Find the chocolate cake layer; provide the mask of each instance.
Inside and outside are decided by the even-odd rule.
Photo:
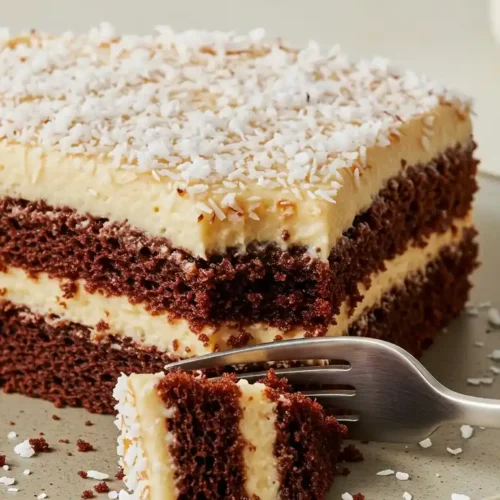
[[[323,334],[347,296],[354,304],[359,300],[358,283],[369,279],[370,274],[384,268],[384,261],[404,252],[410,241],[420,242],[431,233],[446,231],[454,219],[463,217],[469,212],[476,185],[474,177],[477,166],[472,142],[468,147],[453,147],[429,164],[406,167],[403,173],[390,181],[374,200],[370,208],[355,218],[352,228],[346,231],[331,252],[328,262],[313,258],[305,248],[296,246],[284,252],[276,243],[256,243],[249,246],[244,254],[233,248],[223,255],[212,255],[206,260],[193,257],[179,249],[172,249],[167,239],[151,237],[125,224],[110,223],[107,219],[78,214],[71,209],[50,207],[42,201],[36,202],[7,198],[0,201],[0,265],[20,267],[32,273],[46,272],[52,277],[68,280],[64,292],[68,298],[74,291],[70,280],[85,279],[88,291],[128,297],[133,303],[143,303],[152,314],[163,313],[188,319],[195,330],[207,324],[217,326],[224,322],[242,324],[262,321],[283,329],[301,326],[312,335]]]
[[[277,433],[274,453],[278,461],[278,469],[281,481],[279,499],[284,500],[294,500],[298,498],[314,500],[320,500],[324,499],[336,473],[336,465],[345,428],[337,423],[334,418],[326,416],[322,406],[299,393],[290,394],[291,388],[287,387],[282,380],[278,379],[273,371],[269,371],[267,378],[260,381],[271,387],[267,395],[277,403],[276,424]],[[286,399],[280,396],[286,393]]]
[[[82,406],[93,412],[112,413],[114,404],[112,393],[114,384],[120,373],[157,373],[168,362],[175,359],[154,349],[145,350],[129,341],[106,336],[100,343],[88,342],[89,334],[88,329],[78,324],[70,323],[62,326],[31,313],[28,309],[3,302],[0,311],[0,384],[7,392],[17,392],[50,400],[59,405],[69,405]],[[380,306],[365,313],[351,328],[348,333],[379,338],[397,343],[417,356],[431,341],[435,334],[458,314],[465,303],[470,285],[467,275],[475,268],[477,261],[477,246],[474,240],[476,230],[468,229],[460,245],[442,249],[439,258],[428,264],[425,272],[413,274],[400,286],[387,293]]]
[[[242,499],[246,497],[244,486],[243,440],[239,428],[242,412],[239,404],[240,390],[233,382],[227,383],[224,379],[207,384],[200,383],[189,374],[182,372],[178,372],[159,382],[157,386],[157,392],[168,408],[175,408],[175,415],[167,417],[165,421],[168,430],[175,438],[175,442],[170,444],[169,451],[175,465],[174,477],[178,491],[178,500],[205,499]]]

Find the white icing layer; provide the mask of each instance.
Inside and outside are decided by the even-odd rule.
[[[110,169],[108,164],[98,156],[68,155],[60,152],[0,142],[0,197],[7,196],[35,201],[41,199],[54,206],[68,206],[82,213],[87,212],[95,216],[108,218],[113,221],[127,221],[133,226],[153,235],[167,237],[175,247],[182,248],[195,255],[203,257],[209,252],[223,252],[230,246],[244,246],[253,241],[274,241],[285,247],[295,244],[305,245],[315,254],[325,259],[341,234],[350,227],[355,216],[370,206],[374,197],[385,185],[388,179],[397,175],[402,171],[401,159],[409,165],[427,163],[450,147],[470,142],[471,124],[469,118],[458,115],[454,107],[438,106],[432,112],[403,125],[389,147],[375,146],[366,150],[366,169],[341,169],[335,177],[339,187],[333,204],[317,195],[313,199],[304,194],[299,201],[288,189],[270,189],[252,182],[225,207],[222,201],[223,196],[207,192],[198,194],[195,198],[179,194],[176,188],[163,179],[156,181],[145,173],[131,175],[129,170]],[[200,210],[200,202],[209,207],[212,197],[227,216],[222,220],[214,216],[212,208]],[[281,237],[285,229],[290,234],[286,242]],[[425,148],[421,137],[426,137]]]
[[[253,495],[262,500],[276,500],[279,496],[280,481],[274,449],[276,438],[276,403],[268,399],[265,385],[258,383],[250,385],[246,380],[241,380],[237,383],[241,393],[239,402],[243,414],[240,423],[240,431],[245,442],[243,454],[245,469],[245,487],[248,498],[253,498]]]
[[[118,414],[115,422],[121,434],[118,439],[118,454],[125,473],[124,480],[129,492],[122,492],[120,498],[124,497],[133,500],[174,500],[178,497],[174,478],[175,466],[168,450],[168,444],[174,437],[168,432],[165,422],[165,409],[162,401],[154,388],[164,374],[148,375],[133,374],[129,376],[121,375],[114,390],[114,396],[118,402],[116,406]]]

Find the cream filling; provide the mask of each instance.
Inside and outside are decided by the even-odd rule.
[[[249,183],[243,194],[236,197],[236,202],[242,210],[242,216],[230,217],[231,210],[226,208],[227,216],[223,221],[200,210],[199,203],[209,204],[209,198],[222,207],[222,195],[209,191],[193,196],[179,196],[175,185],[171,185],[163,178],[156,182],[150,174],[137,174],[121,169],[113,169],[103,158],[64,154],[31,147],[0,142],[0,197],[7,196],[35,201],[41,199],[54,206],[68,206],[79,212],[108,218],[112,221],[127,221],[133,226],[153,235],[167,237],[175,247],[182,248],[196,256],[205,257],[208,252],[224,252],[228,247],[245,245],[253,241],[278,241],[284,247],[295,244],[304,245],[325,259],[341,234],[351,225],[355,216],[370,206],[373,198],[384,186],[388,179],[401,172],[403,159],[410,165],[427,163],[450,147],[469,142],[471,134],[471,118],[462,116],[451,106],[439,105],[431,113],[403,124],[388,147],[377,146],[367,150],[366,167],[362,168],[359,180],[354,175],[355,169],[339,169],[341,186],[333,203],[318,198],[310,199],[307,195],[301,200],[287,190],[271,190]],[[285,242],[282,238],[283,230],[289,231],[289,239]]]
[[[241,392],[239,403],[242,410],[242,416],[239,427],[242,436],[245,441],[243,453],[245,472],[245,490],[249,499],[255,496],[262,500],[274,500],[279,498],[279,492],[280,482],[276,458],[274,454],[274,447],[276,439],[276,403],[268,399],[266,395],[266,385],[259,383],[251,385],[245,380],[239,380],[238,385]]]
[[[118,401],[117,407],[118,413],[116,424],[120,432],[118,451],[120,462],[126,475],[125,483],[134,500],[175,500],[177,496],[177,490],[174,477],[175,466],[168,450],[169,445],[174,437],[167,429],[165,423],[167,416],[164,405],[155,388],[158,382],[164,375],[160,374],[152,375],[134,374],[128,377],[121,375],[114,390],[114,396]]]
[[[166,315],[151,316],[141,304],[131,304],[126,297],[106,297],[98,293],[89,294],[80,281],[77,294],[72,299],[63,299],[59,280],[50,278],[44,272],[35,278],[30,277],[23,269],[9,267],[6,272],[0,273],[0,289],[2,289],[2,298],[19,305],[24,305],[40,315],[56,314],[60,320],[49,320],[56,324],[61,320],[83,324],[91,329],[92,336],[97,339],[110,333],[127,337],[141,344],[155,346],[162,351],[174,352],[174,341],[178,342],[178,350],[174,353],[183,358],[212,352],[217,343],[221,349],[228,348],[227,343],[230,337],[238,332],[235,328],[228,326],[217,328],[206,327],[203,331],[209,338],[208,345],[204,345],[190,329],[187,321],[183,319],[170,320]],[[424,248],[410,246],[405,253],[386,262],[386,270],[373,275],[371,286],[367,289],[360,283],[358,287],[363,297],[351,315],[345,303],[336,317],[336,324],[329,327],[327,335],[336,336],[346,334],[349,326],[361,317],[364,311],[378,304],[383,295],[393,287],[401,284],[406,277],[425,268],[428,263],[436,258],[441,248],[458,243],[462,238],[463,230],[472,225],[472,220],[470,216],[454,222],[457,232],[450,230],[442,234],[432,234]],[[245,328],[253,337],[252,344],[273,341],[278,334],[286,339],[303,337],[304,331],[300,328],[284,333],[279,329],[263,323],[255,323]],[[109,326],[109,330],[98,332],[97,327],[100,321],[105,321]]]

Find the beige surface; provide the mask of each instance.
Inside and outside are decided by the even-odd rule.
[[[242,2],[230,0],[189,0],[167,2],[159,0],[143,0],[139,3],[128,0],[88,0],[83,3],[78,0],[20,0],[8,3],[8,9],[2,9],[0,24],[16,29],[36,27],[52,30],[72,29],[82,31],[102,20],[107,20],[117,25],[120,30],[139,33],[148,32],[153,25],[169,24],[178,29],[211,28],[246,32],[261,25],[271,34],[282,36],[296,44],[304,44],[310,39],[316,39],[323,43],[340,42],[344,50],[354,56],[385,55],[409,68],[425,72],[465,91],[476,99],[476,129],[485,170],[500,172],[500,163],[497,158],[498,129],[496,125],[500,104],[500,45],[495,45],[492,34],[488,0],[421,0],[417,1],[385,0],[307,0],[257,0]]]
[[[51,404],[14,395],[0,394],[0,452],[7,455],[13,470],[0,474],[18,478],[18,494],[6,493],[6,487],[0,485],[0,498],[15,498],[27,500],[45,489],[52,499],[69,500],[78,499],[82,491],[91,487],[96,481],[80,479],[76,471],[92,469],[112,474],[116,471],[116,430],[111,416],[95,416],[78,409],[56,409]],[[338,478],[330,497],[337,500],[344,491],[365,493],[368,500],[399,500],[405,490],[414,495],[415,500],[449,500],[452,492],[466,493],[474,500],[484,500],[500,492],[499,466],[500,431],[476,429],[472,438],[466,441],[461,438],[458,425],[439,430],[433,438],[433,447],[423,450],[415,443],[407,445],[382,445],[374,443],[359,445],[365,456],[364,463],[350,465],[351,476]],[[466,385],[466,378],[486,375],[491,362],[486,355],[493,350],[500,348],[500,332],[486,333],[485,313],[478,317],[463,316],[444,334],[439,337],[435,345],[424,357],[423,362],[439,379],[451,388],[470,394],[500,398],[500,380],[498,376],[492,386],[474,387]],[[476,302],[490,300],[500,308],[498,253],[500,246],[498,199],[500,192],[500,182],[484,177],[481,181],[482,188],[477,205],[477,220],[481,233],[483,265],[475,275],[476,287],[471,298]],[[33,437],[40,431],[45,432],[46,438],[56,448],[53,453],[28,459],[17,458],[12,451],[15,444],[28,437]],[[378,477],[376,472],[388,468],[409,472],[411,481],[401,482],[392,477]],[[76,453],[75,440],[82,437],[94,444],[98,450],[92,453]],[[464,453],[453,457],[446,450],[447,445],[452,448],[463,447]],[[10,441],[5,436],[13,429],[20,435],[18,439]],[[70,445],[57,443],[60,438],[70,438]],[[63,420],[57,422],[51,419],[52,414],[58,414]],[[97,425],[86,428],[84,422],[89,419]],[[475,341],[482,341],[486,345],[481,348],[473,346]],[[23,476],[22,471],[27,468],[32,470],[31,476]],[[7,424],[11,421],[17,422],[13,428]],[[74,456],[68,457],[65,451],[72,451]]]

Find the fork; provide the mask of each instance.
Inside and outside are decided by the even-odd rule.
[[[276,369],[277,376],[286,378],[294,386],[341,386],[347,388],[307,390],[301,393],[318,401],[323,407],[335,410],[337,420],[347,424],[349,428],[349,437],[353,439],[386,442],[419,442],[431,435],[441,424],[454,422],[500,429],[500,400],[468,396],[450,390],[437,381],[422,364],[402,348],[384,341],[358,337],[314,338],[274,342],[220,352],[177,362],[167,365],[166,369],[180,368],[188,371],[221,367],[232,365],[287,361],[339,360],[323,366],[314,365]],[[239,373],[237,377],[253,382],[265,376],[266,371]]]

